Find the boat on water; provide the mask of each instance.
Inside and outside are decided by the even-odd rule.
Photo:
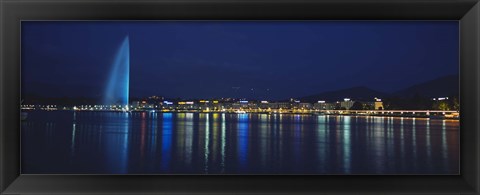
[[[246,114],[246,112],[242,110],[236,110],[235,113],[238,114]]]
[[[21,120],[23,121],[27,119],[28,115],[28,113],[26,112],[21,112]]]

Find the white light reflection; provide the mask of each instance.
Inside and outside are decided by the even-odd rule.
[[[321,166],[318,167],[321,168],[321,171],[324,172],[326,167],[327,147],[328,143],[327,142],[327,137],[326,135],[328,127],[328,121],[327,123],[328,117],[324,115],[322,116],[318,116],[317,137],[317,144],[318,144],[317,148],[319,153],[318,154],[318,159],[321,165]]]
[[[219,161],[217,161],[218,155],[218,150],[220,149],[219,142],[220,141],[219,136],[219,127],[220,129],[219,114],[217,113],[213,113],[212,116],[213,119],[211,135],[212,140],[212,144],[210,146],[211,151],[210,154],[210,161],[215,163]]]
[[[448,166],[448,149],[446,133],[446,120],[443,120],[442,123],[442,155],[444,167],[447,168]]]
[[[185,127],[185,159],[187,166],[190,166],[192,161],[192,153],[193,135],[193,126],[194,128],[193,121],[193,113],[186,113],[185,118],[186,118]]]
[[[152,117],[150,123],[150,153],[151,157],[152,155],[153,157],[156,152],[157,146],[157,136],[158,130],[157,117],[157,113],[152,113]]]
[[[221,132],[221,172],[224,173],[225,169],[225,148],[226,142],[225,144],[226,138],[225,132],[226,130],[226,124],[225,113],[222,113],[222,117]]]
[[[426,142],[427,158],[427,165],[431,165],[432,163],[432,158],[431,151],[432,153],[431,140],[430,130],[431,132],[430,124],[430,120],[426,120]],[[427,166],[429,167],[430,170],[431,168],[431,166]]]
[[[401,144],[400,148],[402,163],[402,169],[404,169],[405,164],[406,160],[405,155],[405,146],[404,129],[404,117],[401,117],[400,120],[401,120],[400,123],[400,138],[399,138],[401,141],[400,145]]]
[[[260,149],[261,163],[261,167],[265,167],[268,166],[267,163],[267,156],[268,158],[267,151],[267,141],[269,137],[268,133],[271,127],[270,128],[270,124],[268,121],[268,115],[266,114],[260,114],[260,119],[258,132],[260,135],[260,140],[261,144]]]
[[[386,158],[389,159],[394,157],[390,157],[395,155],[394,146],[395,148],[395,139],[393,138],[394,136],[394,118],[392,117],[388,117],[387,124],[387,135],[385,139],[386,141],[386,147],[387,149]]]
[[[351,142],[350,138],[351,124],[351,116],[345,116],[344,119],[343,140],[343,158],[344,172],[346,173],[350,173],[351,171]]]
[[[204,155],[205,161],[205,165],[204,169],[205,173],[208,173],[208,169],[209,151],[209,143],[210,129],[209,118],[209,114],[206,114],[205,119],[205,140]]]
[[[296,164],[300,164],[302,160],[302,154],[301,156],[302,150],[301,146],[302,140],[301,133],[303,127],[301,123],[297,123],[300,119],[299,115],[295,115],[294,117],[294,121],[295,121],[293,125],[294,125],[293,134],[293,154],[294,160]]]
[[[75,151],[75,143],[76,129],[76,125],[77,124],[73,123],[72,131],[71,146],[71,159],[73,158]]]
[[[413,152],[413,157],[414,169],[418,168],[417,167],[417,148],[416,131],[416,118],[413,118],[412,121],[412,136]]]
[[[385,165],[385,152],[386,154],[385,147],[385,138],[386,140],[385,133],[385,117],[373,117],[374,126],[373,127],[374,134],[373,138],[374,140],[374,146],[372,150],[376,151],[375,152],[374,160],[375,164],[375,168],[378,174],[379,173],[384,173]]]

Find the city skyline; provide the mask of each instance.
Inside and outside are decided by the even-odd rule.
[[[230,99],[229,102],[234,100],[267,101],[276,102],[289,101],[292,99],[300,100],[303,102],[307,102],[314,103],[320,101],[327,101],[332,102],[341,101],[345,98],[352,99],[358,101],[366,101],[378,98],[396,98],[407,99],[416,96],[428,99],[442,97],[458,97],[459,93],[459,87],[457,82],[460,76],[456,75],[448,75],[430,81],[416,84],[395,92],[391,93],[376,91],[364,86],[352,87],[323,92],[307,96],[299,97],[293,94],[290,97],[282,99],[271,99],[267,97],[254,98],[242,97],[209,97],[211,98],[193,97],[189,98],[168,96],[168,94],[158,95],[159,94],[154,94],[138,97],[129,96],[129,103],[136,101],[147,100],[153,97],[161,98],[166,100],[177,101],[187,101],[191,100],[195,101],[202,100],[221,100]],[[69,99],[69,101],[75,101],[80,102],[86,100],[93,102],[98,105],[107,105],[100,98],[86,97],[77,97],[73,98],[69,97],[54,97],[34,96],[27,94],[23,100],[30,104],[34,102],[40,103],[37,100],[41,100],[50,102],[58,100],[66,100],[65,98]]]
[[[116,48],[121,42],[122,36],[129,35],[131,44],[131,62],[130,97],[138,97],[156,95],[190,98],[210,98],[227,97],[261,99],[285,99],[294,96],[299,97],[326,91],[358,86],[364,86],[384,92],[392,92],[413,84],[451,74],[458,74],[458,51],[458,33],[458,22],[363,22],[82,22],[78,23],[64,22],[48,22],[22,23],[22,92],[26,95],[32,94],[57,97],[100,97],[107,73],[110,69]],[[341,34],[347,30],[355,31],[348,36]]]
[[[459,173],[461,116],[459,89],[459,21],[110,21],[27,21],[21,23],[21,96],[20,115],[22,174],[278,174],[375,174],[450,175]]]

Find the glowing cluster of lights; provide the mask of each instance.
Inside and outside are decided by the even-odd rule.
[[[448,97],[440,97],[438,98],[433,98],[433,100],[443,101],[444,100],[448,100]]]

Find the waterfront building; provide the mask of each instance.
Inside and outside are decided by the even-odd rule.
[[[246,108],[246,104],[243,104],[243,105],[239,103],[232,103],[231,108],[234,109],[239,109],[244,108],[241,106],[245,106]]]
[[[376,110],[383,110],[384,109],[383,102],[379,101],[381,102],[376,101],[374,104],[375,111]]]
[[[133,101],[132,103],[132,107],[135,109],[140,107],[140,102],[138,101]]]
[[[208,100],[199,100],[198,105],[197,104],[198,109],[203,110],[211,110],[212,108],[211,102]]]
[[[354,102],[355,101],[350,100],[352,99],[346,98],[345,97],[344,101],[341,102],[340,105],[341,108],[344,108],[348,110],[353,106]]]
[[[267,101],[262,101],[256,106],[261,109],[266,109],[271,108],[270,105],[271,104]]]
[[[337,104],[333,103],[328,103],[324,101],[319,101],[313,105],[314,109],[321,110],[333,110],[335,109],[335,105]]]
[[[292,104],[289,102],[279,102],[277,103],[279,110],[280,108],[283,109],[288,109],[292,108]]]
[[[279,108],[279,104],[277,103],[268,103],[268,107],[272,109],[278,109]]]
[[[310,103],[299,103],[298,108],[301,109],[312,109],[313,107],[314,106]]]
[[[226,109],[233,109],[234,107],[233,103],[234,104],[235,103],[228,102],[224,102],[223,104],[223,108]]]
[[[175,108],[175,104],[174,106],[173,102],[169,101],[162,101],[164,102],[160,105],[162,105],[162,109],[168,109],[170,110]]]
[[[233,103],[232,106],[233,109],[256,109],[257,107],[256,103],[247,101],[248,100],[240,100],[240,101]]]
[[[375,102],[366,102],[364,103],[363,104],[363,109],[366,110],[370,110],[375,109]]]
[[[382,100],[379,98],[375,97],[374,100],[375,98],[374,109],[377,110],[383,110],[384,108]]]
[[[213,110],[218,110],[216,111],[224,109],[223,103],[219,103],[217,100],[216,103],[214,102],[210,105],[210,109]]]
[[[250,109],[258,109],[259,107],[258,103],[254,102],[250,102],[247,104],[247,108]]]
[[[177,109],[182,110],[194,110],[198,109],[198,104],[196,104],[192,101],[180,101],[182,102],[178,102]]]

